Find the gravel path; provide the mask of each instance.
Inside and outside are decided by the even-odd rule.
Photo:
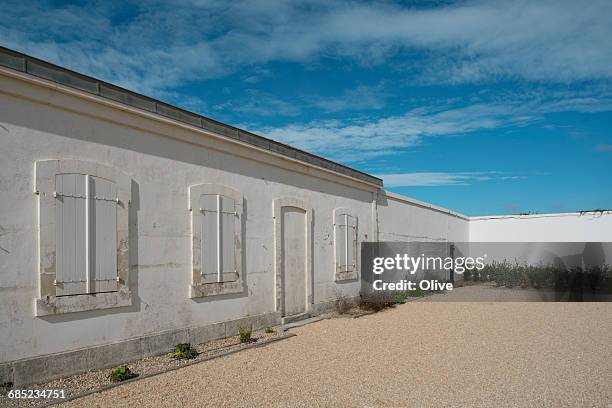
[[[505,406],[569,406],[612,407],[612,303],[456,303],[416,301],[376,314],[354,319],[330,319],[293,329],[298,336],[261,348],[253,349],[133,383],[67,403],[61,407],[99,407],[114,406],[163,407],[276,406],[280,407],[347,406],[371,407],[430,406],[498,407]]]

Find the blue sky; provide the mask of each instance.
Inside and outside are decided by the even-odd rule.
[[[170,2],[143,0],[135,2],[87,1],[64,2],[4,0],[0,5],[0,40],[1,44],[304,149],[384,178],[387,189],[471,215],[572,211],[612,207],[612,46],[612,1],[465,1],[379,2],[375,4],[352,1],[243,1],[181,0]]]

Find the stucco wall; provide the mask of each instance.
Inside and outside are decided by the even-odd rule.
[[[608,213],[591,212],[587,213],[541,214],[522,216],[474,217],[470,218],[470,241],[475,242],[612,242],[612,214]]]
[[[612,241],[612,215],[572,214],[510,218],[469,218],[449,210],[380,190],[377,186],[254,148],[160,117],[36,79],[25,79],[0,73],[0,238],[0,380],[6,366],[1,363],[113,344],[123,347],[137,338],[168,333],[277,312],[273,203],[284,198],[308,206],[312,227],[311,252],[313,308],[332,302],[338,295],[357,296],[361,287],[359,280],[335,281],[333,214],[336,208],[347,208],[358,220],[358,241],[435,241],[439,242],[500,241]],[[133,305],[126,307],[35,317],[34,304],[38,290],[38,196],[34,194],[36,160],[67,159],[96,162],[119,170],[131,177],[129,279]],[[242,239],[245,292],[190,299],[191,267],[191,222],[188,197],[189,186],[203,183],[224,185],[242,193],[245,219]],[[75,354],[56,367],[53,376],[69,372],[82,356]],[[33,370],[41,372],[37,362],[21,370],[21,381],[28,381]],[[156,346],[150,342],[146,345],[157,352],[181,337],[170,336]],[[121,362],[121,353],[114,359],[108,354],[109,361]],[[227,325],[217,335],[228,334]],[[17,375],[15,365],[8,368]],[[119,349],[106,348],[109,353]]]
[[[389,192],[385,192],[378,197],[377,213],[378,223],[378,237],[380,241],[443,241],[453,242],[467,241],[469,237],[469,223],[468,218],[452,211]]]
[[[334,279],[333,212],[336,207],[350,207],[359,218],[359,240],[371,239],[373,189],[296,163],[291,163],[251,149],[193,132],[186,127],[157,122],[71,95],[0,76],[0,149],[2,156],[0,163],[0,317],[0,362],[4,362],[117,342],[145,335],[261,314],[275,311],[274,272],[273,199],[283,197],[297,198],[313,208],[313,301],[317,304],[334,299],[338,291],[353,296],[358,294],[359,282],[336,283]],[[73,159],[93,161],[118,168],[132,178],[132,207],[135,217],[130,234],[130,286],[133,296],[133,306],[34,318],[33,307],[37,292],[37,197],[34,193],[34,162],[42,159]],[[246,223],[244,244],[246,293],[189,300],[190,266],[190,218],[188,210],[188,186],[200,183],[219,183],[239,190],[244,196]]]

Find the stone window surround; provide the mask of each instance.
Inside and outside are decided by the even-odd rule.
[[[360,256],[359,247],[359,236],[358,231],[359,222],[358,218],[352,209],[345,207],[335,208],[333,213],[334,245],[334,266],[333,271],[337,270],[336,266],[339,262],[336,258],[337,251],[335,249],[337,241],[335,236],[336,232],[336,227],[337,221],[341,215],[347,214],[355,219],[355,236],[357,243],[354,254],[355,260],[355,268],[349,272],[335,272],[335,281],[338,282],[349,280],[357,280],[359,277],[358,270],[359,272],[359,260]]]
[[[313,275],[312,271],[313,265],[312,261],[313,247],[313,211],[312,207],[303,201],[292,197],[274,198],[273,203],[274,235],[274,268],[276,309],[274,310],[278,312],[283,312],[282,291],[282,217],[282,207],[295,207],[301,209],[306,212],[306,292],[306,313],[310,312],[314,303],[314,298],[312,289],[313,281]]]
[[[127,175],[115,168],[94,162],[70,159],[37,160],[35,164],[36,183],[35,192],[39,201],[38,226],[39,260],[38,264],[39,292],[35,300],[34,315],[38,317],[68,313],[129,306],[133,303],[128,285],[129,279],[129,208],[131,200],[131,178]],[[56,274],[56,200],[54,196],[56,174],[71,173],[85,174],[110,180],[116,183],[118,200],[117,209],[117,262],[118,284],[116,292],[95,293],[65,296],[56,296],[55,284]]]
[[[189,289],[189,298],[197,298],[219,295],[240,293],[244,291],[244,284],[242,258],[242,233],[244,220],[243,213],[243,195],[238,191],[225,185],[217,184],[208,183],[189,186],[189,210],[191,214],[191,232],[192,242],[191,261],[192,277]],[[227,196],[234,200],[238,220],[235,231],[235,265],[238,276],[237,280],[232,282],[202,283],[201,266],[201,221],[202,216],[199,210],[199,197],[203,194],[215,194]]]

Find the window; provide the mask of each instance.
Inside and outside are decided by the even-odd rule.
[[[224,186],[209,184],[201,184],[190,187],[190,209],[192,220],[192,274],[191,297],[198,297],[229,293],[236,293],[243,291],[241,276],[241,267],[242,195],[236,191]]]
[[[36,303],[36,316],[131,305],[130,293],[127,286],[129,268],[128,255],[128,226],[131,180],[115,169],[95,163],[72,160],[49,160],[36,162],[36,192],[39,196],[40,286],[40,297]]]
[[[358,275],[357,262],[357,248],[358,243],[357,226],[357,217],[354,216],[349,209],[343,208],[339,208],[334,211],[334,236],[335,258],[335,277],[337,281],[353,279],[357,279]]]
[[[117,190],[114,182],[90,175],[65,173],[56,175],[56,190],[55,194],[56,204],[56,276],[55,283],[57,296],[117,291],[117,267]]]

